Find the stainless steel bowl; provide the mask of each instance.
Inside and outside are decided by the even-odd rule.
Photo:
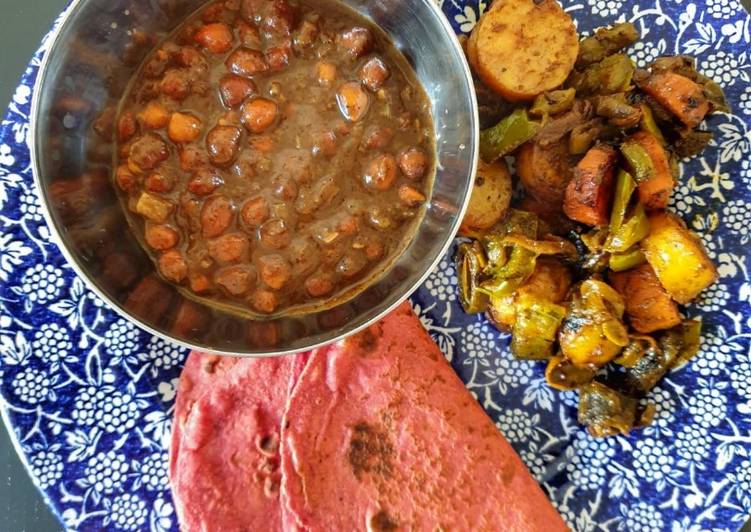
[[[219,311],[187,298],[156,274],[153,264],[132,237],[111,184],[113,144],[102,138],[127,83],[147,52],[206,0],[74,0],[50,41],[37,81],[32,109],[32,168],[48,222],[62,252],[87,285],[119,313],[154,334],[192,348],[230,354],[267,355],[301,351],[325,344],[364,328],[394,308],[424,281],[451,244],[469,199],[478,156],[478,127],[477,106],[469,68],[451,27],[433,0],[345,0],[352,8],[369,17],[392,37],[413,66],[432,101],[438,154],[438,170],[427,211],[415,238],[397,262],[379,281],[353,299],[332,309],[297,317],[287,317],[266,321],[252,321]]]

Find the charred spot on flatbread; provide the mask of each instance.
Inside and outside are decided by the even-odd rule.
[[[391,517],[386,510],[380,510],[379,512],[372,516],[368,524],[368,530],[375,532],[388,532],[395,531],[398,526],[398,522]]]
[[[356,478],[361,481],[364,473],[374,474],[389,477],[392,469],[391,461],[394,454],[394,449],[386,433],[364,422],[359,422],[352,429],[352,434],[347,455],[348,461]]]

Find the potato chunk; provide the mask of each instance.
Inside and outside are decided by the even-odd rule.
[[[679,303],[686,304],[693,300],[703,290],[715,282],[718,277],[717,270],[709,258],[699,238],[689,230],[681,219],[674,214],[666,212],[656,212],[649,215],[651,232],[641,243],[642,250],[664,288]]]
[[[508,168],[504,160],[500,160],[491,164],[480,161],[469,204],[463,220],[460,232],[464,234],[470,234],[476,230],[488,229],[500,220],[506,213],[510,203],[512,192],[512,184]]]
[[[572,19],[555,0],[496,0],[491,10],[485,14],[475,29],[468,45],[468,56],[479,77],[491,88],[510,101],[530,101],[539,94],[560,86],[567,78],[573,67],[578,55],[579,41]]]

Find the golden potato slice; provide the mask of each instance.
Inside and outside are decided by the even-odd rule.
[[[703,290],[715,282],[718,277],[717,270],[706,252],[699,238],[687,228],[684,222],[677,215],[667,212],[660,211],[649,214],[650,233],[641,243],[641,247],[648,262],[652,267],[662,285],[676,302],[686,304],[693,300]]]
[[[510,203],[512,192],[512,185],[511,178],[506,162],[502,159],[491,164],[479,162],[477,175],[474,184],[470,201],[460,229],[460,234],[471,234],[475,231],[490,228],[500,220],[506,213]]]
[[[478,76],[490,87],[510,101],[529,101],[541,93],[558,87],[566,80],[575,63],[579,48],[578,36],[572,20],[555,0],[496,0],[491,9],[482,18],[473,32],[471,42],[468,46],[468,54]]]

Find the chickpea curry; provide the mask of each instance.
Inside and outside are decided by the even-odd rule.
[[[229,0],[211,3],[190,18],[148,56],[124,98],[117,124],[119,162],[114,177],[133,226],[164,278],[205,299],[259,316],[319,308],[350,298],[386,269],[410,240],[430,192],[435,156],[433,125],[428,98],[405,59],[379,30],[354,12],[333,2],[288,2],[284,0]]]
[[[473,68],[484,129],[480,136],[481,163],[461,233],[470,240],[460,244],[456,255],[461,303],[467,313],[484,313],[500,330],[511,333],[510,351],[519,359],[546,361],[546,379],[553,388],[579,391],[579,420],[595,436],[619,434],[650,423],[655,409],[646,396],[667,372],[691,359],[699,349],[701,320],[685,318],[681,306],[692,303],[719,275],[698,237],[668,208],[671,193],[680,177],[678,160],[701,152],[713,136],[700,126],[711,112],[728,110],[720,86],[697,71],[692,57],[659,57],[647,68],[639,69],[624,51],[640,37],[636,27],[628,22],[601,29],[580,42],[572,21],[555,0],[496,0],[477,24],[466,44],[466,54]],[[505,159],[515,157],[513,175]],[[512,196],[514,177],[519,193]]]

